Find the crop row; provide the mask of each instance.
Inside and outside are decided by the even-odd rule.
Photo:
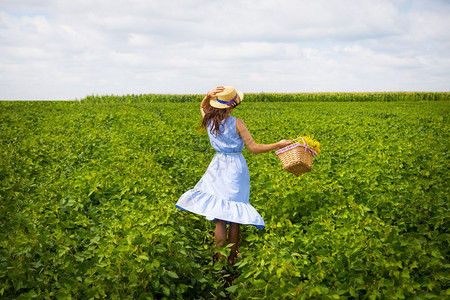
[[[401,101],[441,101],[450,100],[450,92],[375,92],[371,93],[251,93],[245,94],[245,102],[315,102],[319,101],[334,102],[353,102],[380,101],[384,102]],[[203,95],[147,94],[143,94],[133,95],[91,95],[79,100],[85,103],[118,103],[161,102],[196,102],[201,101]]]

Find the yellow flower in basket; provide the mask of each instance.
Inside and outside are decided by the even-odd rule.
[[[309,136],[304,136],[306,137],[300,137],[296,139],[294,139],[292,143],[294,144],[295,143],[305,144],[315,152],[317,153],[313,156],[318,156],[321,151],[320,148],[320,143]]]
[[[299,176],[307,172],[311,171],[312,167],[313,157],[318,156],[320,152],[320,143],[309,136],[301,137],[294,139],[291,145],[282,148],[275,152],[282,164],[284,169],[298,176]]]

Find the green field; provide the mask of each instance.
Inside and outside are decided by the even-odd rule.
[[[313,171],[298,178],[283,170],[274,152],[255,155],[244,149],[251,177],[251,203],[266,220],[266,229],[260,232],[252,226],[243,226],[239,258],[230,277],[218,275],[222,265],[213,261],[215,251],[213,234],[214,224],[200,216],[176,209],[174,205],[183,192],[193,187],[203,174],[214,154],[206,134],[199,132],[200,116],[197,102],[176,103],[143,101],[91,101],[87,99],[80,102],[0,102],[0,297],[11,299],[45,298],[174,299],[293,299],[442,299],[450,297],[449,227],[449,173],[450,101],[413,101],[317,102],[244,102],[232,115],[243,118],[257,143],[269,143],[308,134],[321,142],[322,153],[314,162]]]

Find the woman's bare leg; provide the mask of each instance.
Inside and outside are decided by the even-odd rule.
[[[221,248],[227,240],[227,236],[226,221],[222,220],[216,219],[215,237],[215,241],[217,248]],[[219,253],[217,253],[217,258],[219,259],[221,258],[221,254]]]
[[[233,245],[231,248],[231,253],[229,259],[228,257],[228,262],[233,265],[235,257],[236,259],[237,253],[237,252],[239,240],[239,236],[240,224],[236,223],[230,222],[230,226],[229,230],[228,241],[229,245],[231,242]]]

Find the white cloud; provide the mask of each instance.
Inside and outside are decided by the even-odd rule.
[[[71,1],[55,0],[36,1],[14,0],[3,0],[0,5],[0,99],[71,99],[84,97],[89,94],[162,93],[201,93],[218,84],[233,84],[247,92],[356,91],[410,90],[450,90],[450,18],[450,5],[447,1],[403,0],[326,0],[306,1],[284,0],[209,1],[205,0],[173,1],[130,0],[126,1],[86,0]]]

